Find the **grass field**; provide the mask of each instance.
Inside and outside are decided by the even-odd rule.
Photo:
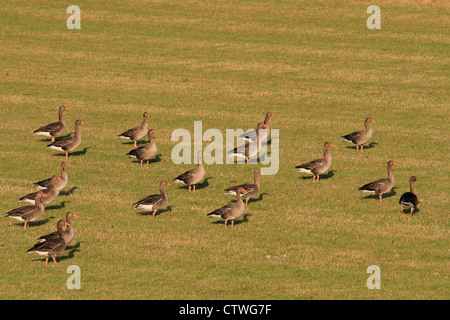
[[[81,31],[66,28],[66,1],[44,1],[8,1],[0,7],[1,34],[0,47],[0,209],[3,213],[22,205],[17,199],[34,190],[33,183],[58,173],[63,154],[47,149],[48,139],[31,135],[36,128],[57,120],[58,105],[68,105],[66,135],[73,132],[76,118],[87,123],[81,127],[82,144],[70,159],[69,184],[62,194],[28,230],[12,219],[0,219],[0,299],[449,299],[449,119],[449,4],[444,1],[173,1],[76,1],[81,10]],[[268,110],[275,113],[270,126],[280,130],[280,166],[277,175],[261,177],[261,200],[252,202],[234,229],[223,227],[223,222],[205,217],[207,213],[235,199],[222,193],[227,186],[252,181],[252,171],[260,165],[206,165],[207,181],[194,195],[178,185],[167,187],[170,207],[155,218],[135,211],[131,203],[157,191],[160,180],[171,180],[194,165],[173,165],[171,133],[180,127],[192,131],[194,121],[203,121],[203,129],[254,128]],[[56,264],[46,265],[40,256],[27,254],[37,237],[55,230],[57,221],[71,210],[80,216],[74,219],[75,238]],[[143,111],[149,112],[149,128],[155,128],[160,160],[144,168],[124,155],[133,148],[132,143],[117,139],[117,135],[141,122]],[[317,184],[308,176],[295,172],[294,166],[320,157],[325,140],[333,143],[331,173]],[[394,159],[395,189],[381,202],[358,192],[358,186],[386,176],[386,161]],[[341,141],[340,136],[362,128],[365,117],[374,117],[372,145],[361,154],[354,147]],[[409,189],[408,179],[415,174],[420,180],[414,185],[420,202],[419,211],[411,218],[402,218],[397,199]],[[66,288],[67,266],[76,265],[81,269],[81,290],[70,290]],[[381,290],[368,290],[366,267],[377,264],[381,270]],[[381,30],[369,30],[366,25],[370,3],[381,7]]]

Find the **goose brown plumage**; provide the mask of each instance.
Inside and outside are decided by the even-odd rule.
[[[329,147],[334,147],[334,145],[329,142],[326,142],[323,147],[324,158],[317,159],[312,161],[295,167],[295,168],[300,169],[296,172],[301,172],[311,174],[313,174],[313,183],[317,176],[317,181],[318,183],[320,178],[319,176],[325,172],[330,168],[331,164],[331,156],[328,150]]]
[[[258,178],[259,175],[263,175],[260,169],[256,169],[254,172],[254,183],[252,184],[242,184],[240,185],[227,188],[225,194],[230,195],[236,195],[238,189],[241,188],[241,189],[247,191],[241,194],[242,198],[246,200],[245,206],[246,205],[247,207],[249,198],[251,198],[255,197],[259,194],[260,190],[260,184]]]
[[[243,202],[241,197],[241,193],[245,193],[248,191],[239,186],[236,193],[237,202],[229,204],[217,209],[212,212],[207,214],[207,216],[217,218],[221,218],[225,220],[225,227],[226,229],[228,220],[231,220],[233,229],[234,225],[234,220],[238,219],[244,214],[245,208],[244,202]]]
[[[74,230],[72,226],[72,217],[77,217],[77,214],[76,214],[72,212],[67,212],[66,215],[66,220],[67,224],[65,225],[66,227],[61,234],[57,231],[54,232],[40,237],[36,240],[40,243],[53,239],[57,239],[61,237],[62,236],[65,241],[67,245],[73,240],[74,236]]]
[[[62,177],[55,175],[51,178],[50,184],[50,188],[34,192],[22,197],[19,201],[22,202],[28,202],[32,204],[35,204],[35,197],[38,192],[42,191],[46,196],[45,198],[41,199],[42,204],[45,205],[49,204],[55,200],[59,194],[59,190],[56,186],[57,182],[62,181]]]
[[[143,117],[142,123],[138,126],[128,130],[117,136],[120,138],[134,141],[134,147],[137,148],[137,140],[141,139],[142,138],[147,134],[148,128],[147,119],[148,115],[147,112],[144,112]]]
[[[157,148],[156,143],[152,135],[158,133],[153,129],[149,129],[148,134],[149,144],[144,145],[139,147],[132,150],[126,154],[130,158],[136,158],[140,160],[141,166],[142,168],[143,162],[143,161],[147,161],[147,165],[149,165],[149,160],[156,156],[157,150]]]
[[[388,178],[380,179],[367,184],[357,189],[363,192],[375,194],[379,196],[379,199],[381,203],[382,201],[382,194],[389,192],[393,187],[395,183],[394,176],[391,167],[398,164],[393,161],[394,160],[389,160],[387,164],[388,176]]]
[[[206,173],[204,166],[202,162],[202,155],[206,155],[208,153],[200,151],[197,154],[197,160],[198,166],[185,172],[174,179],[175,183],[188,185],[189,189],[189,192],[191,192],[191,186],[193,186],[193,192],[197,191],[196,190],[196,184],[197,184],[204,180]]]
[[[166,206],[168,202],[168,198],[166,193],[164,189],[165,185],[169,186],[172,185],[164,180],[160,182],[160,187],[159,185],[160,193],[158,194],[153,194],[146,197],[132,204],[132,205],[136,205],[134,209],[141,209],[148,212],[153,212],[153,219],[155,216],[157,211],[162,208]]]
[[[64,251],[67,245],[66,241],[64,239],[63,233],[63,229],[64,225],[70,225],[62,219],[57,222],[57,229],[59,234],[58,238],[49,239],[43,242],[35,244],[32,248],[27,251],[29,253],[35,253],[41,256],[46,257],[46,264],[48,264],[49,257],[52,257],[55,264],[57,264],[56,257],[59,254]]]
[[[33,135],[39,135],[47,137],[50,137],[52,142],[54,142],[56,137],[62,134],[64,131],[66,127],[64,118],[63,113],[64,110],[70,109],[66,106],[62,105],[59,108],[59,121],[57,122],[51,123],[40,128],[34,131]]]
[[[399,203],[401,207],[401,212],[403,217],[404,217],[404,213],[403,211],[404,207],[409,208],[410,208],[410,214],[412,217],[414,209],[416,209],[418,204],[419,204],[419,201],[414,191],[413,184],[415,182],[419,180],[414,176],[411,176],[409,181],[410,187],[410,191],[403,194],[402,195],[399,200]]]
[[[78,147],[81,143],[81,134],[79,129],[79,125],[84,125],[85,123],[84,122],[80,120],[76,120],[75,125],[75,135],[73,136],[63,138],[52,143],[47,146],[47,148],[67,153],[66,154],[66,159],[68,159],[69,155],[69,151],[72,151]]]
[[[66,161],[61,162],[60,170],[60,174],[59,176],[63,179],[61,180],[57,180],[55,185],[55,189],[56,188],[60,191],[66,187],[68,183],[68,175],[66,171],[66,167],[71,165]],[[50,189],[51,187],[51,178],[47,178],[49,179],[44,180],[34,183],[36,186],[37,190]]]
[[[356,131],[350,134],[342,136],[341,138],[343,138],[345,142],[349,142],[355,144],[356,146],[357,151],[359,150],[359,146],[361,146],[361,152],[363,152],[363,145],[369,141],[372,137],[373,131],[371,127],[369,125],[370,122],[375,122],[375,120],[369,117],[365,119],[365,130]]]
[[[252,141],[248,142],[244,145],[237,147],[231,151],[229,151],[227,155],[239,158],[244,158],[246,159],[246,163],[249,164],[249,159],[255,156],[257,156],[260,150],[261,146],[261,141],[260,137],[262,129],[263,129],[267,128],[267,124],[259,123],[256,129],[256,141]]]
[[[41,191],[36,193],[35,199],[36,205],[31,205],[25,206],[11,210],[3,216],[6,217],[12,218],[24,223],[24,229],[27,229],[28,225],[30,221],[34,221],[40,218],[44,212],[44,206],[42,203],[41,199],[47,196]]]

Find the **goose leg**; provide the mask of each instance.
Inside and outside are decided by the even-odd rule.
[[[316,177],[317,176],[313,175],[313,182],[315,182]]]
[[[361,152],[363,152],[363,145],[361,145]]]
[[[149,160],[147,160],[147,167],[149,164]]]
[[[66,160],[68,160],[69,159],[68,152],[67,150],[66,152]]]
[[[234,228],[234,220],[232,220],[232,228]]]
[[[46,266],[48,264],[48,260],[49,258],[47,256],[46,261]]]
[[[154,210],[152,216],[153,214],[153,218],[155,218],[155,217],[157,210]]]
[[[359,147],[360,146],[356,145],[357,151],[359,151]]]
[[[247,197],[246,202],[246,206],[248,206],[248,201],[249,199]]]
[[[53,260],[55,264],[59,263],[57,262],[55,256],[53,256]]]
[[[191,192],[191,186],[189,184],[189,192]]]
[[[196,190],[196,185],[193,185],[193,192],[197,191]]]
[[[26,231],[28,224],[28,223],[26,220],[24,224],[24,228]]]
[[[143,161],[142,159],[140,163],[140,164],[142,168],[143,162]]]
[[[55,138],[53,136],[51,139],[52,143],[56,142],[55,141]]]
[[[380,193],[379,198],[380,202],[382,202],[382,195]]]
[[[413,208],[411,208],[411,218],[413,214]]]
[[[246,164],[249,164],[249,157],[246,157]]]
[[[317,182],[319,182],[319,178],[320,179],[318,174],[317,177]]]
[[[134,147],[137,148],[137,142],[138,141],[134,140]]]
[[[227,228],[227,221],[229,220],[225,220],[225,228]]]

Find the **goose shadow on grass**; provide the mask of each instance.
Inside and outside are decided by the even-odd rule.
[[[240,218],[235,220],[234,221],[234,226],[238,225],[242,223],[246,223],[249,222],[249,217],[253,214],[247,213]],[[214,224],[219,224],[224,225],[225,223],[226,222],[222,219],[220,219],[211,223]],[[228,221],[227,226],[231,228],[231,221],[232,220]]]
[[[29,227],[38,227],[46,224],[51,221],[50,220],[54,219],[53,215],[52,217],[48,217],[44,219],[42,219],[35,221],[31,221],[28,223]],[[15,225],[23,227],[24,223],[16,223]]]
[[[151,165],[153,163],[157,163],[161,161],[161,154],[159,154],[157,155],[151,159],[149,161],[149,165]],[[140,164],[140,160],[134,160],[131,162],[138,164]],[[146,165],[147,165],[147,161],[143,161],[143,166]]]
[[[262,198],[266,195],[270,195],[267,193],[260,193],[258,198],[250,198],[248,201],[248,203],[249,205],[254,202],[258,202],[262,200],[264,199]]]
[[[210,185],[209,180],[214,179],[213,177],[208,177],[204,179],[202,183],[196,184],[196,188],[195,186],[196,191],[199,190],[206,188]],[[185,185],[182,185],[181,188],[184,189],[189,189],[189,186]],[[193,185],[191,188],[193,193]]]
[[[370,144],[366,145],[364,145],[363,150],[375,148],[375,146],[379,143],[375,142],[371,142]],[[348,149],[352,149],[356,151],[356,145],[353,145],[345,147]]]
[[[59,205],[54,205],[45,207],[46,212],[48,210],[58,210],[62,209],[66,207],[66,201],[62,201]]]
[[[70,190],[66,191],[60,191],[59,195],[62,196],[67,196],[72,194],[75,190],[80,189],[76,186],[72,187]]]
[[[328,172],[319,176],[319,182],[320,184],[320,180],[326,180],[333,177],[334,176],[336,171],[334,170],[329,170]],[[313,175],[305,174],[303,176],[302,174],[302,179],[305,180],[311,180],[315,177]]]
[[[392,197],[396,195],[397,194],[395,190],[398,187],[394,187],[387,193],[382,194],[382,199],[384,199]],[[379,196],[375,194],[366,194],[365,197],[361,198],[364,200],[370,199],[374,199],[379,200]],[[361,190],[360,192],[362,192]]]
[[[167,212],[172,212],[172,210],[173,206],[171,205],[157,211],[155,215],[155,218],[161,214]],[[152,216],[153,212],[154,211],[138,211],[137,214],[145,216]]]
[[[73,156],[78,156],[85,155],[87,153],[88,147],[86,147],[83,149],[78,151],[70,152],[69,153],[69,159]],[[61,156],[65,157],[66,156],[65,152],[59,152],[54,154],[53,155],[53,156],[57,156],[61,157]]]

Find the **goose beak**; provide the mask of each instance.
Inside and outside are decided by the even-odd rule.
[[[67,110],[70,108],[66,106],[65,107],[64,109]]]
[[[334,147],[336,146],[330,143],[330,147]]]
[[[271,116],[275,116],[274,112],[273,114],[272,112]]]
[[[167,182],[167,184],[168,186],[173,185],[171,183]]]
[[[85,124],[82,120],[80,123],[80,124],[84,125]]]
[[[78,215],[74,213],[71,214],[75,217],[78,217]]]
[[[398,165],[398,164],[394,162],[393,165]]]
[[[70,225],[66,220],[64,224],[67,226],[71,226]]]
[[[44,193],[43,192],[42,197],[49,197]]]
[[[375,120],[373,119],[372,118],[371,122],[375,123]]]
[[[58,180],[62,181],[62,178],[58,176],[57,179]]]
[[[242,188],[242,192],[246,192],[245,193],[248,191]]]

